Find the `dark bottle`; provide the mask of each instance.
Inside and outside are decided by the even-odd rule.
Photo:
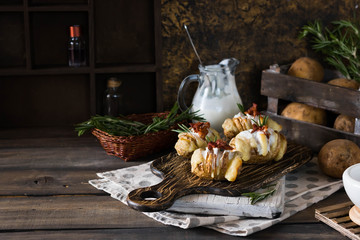
[[[122,95],[120,91],[120,89],[121,81],[114,77],[112,77],[108,80],[107,84],[107,88],[104,95],[104,115],[107,115],[115,117],[119,116],[122,113],[123,109],[123,102]]]
[[[86,66],[86,51],[85,42],[82,37],[80,31],[80,26],[78,25],[72,25],[74,26],[70,26],[70,38],[68,44],[68,62],[70,67],[77,67]]]

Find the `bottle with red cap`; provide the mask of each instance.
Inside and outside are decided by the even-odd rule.
[[[82,37],[80,31],[80,26],[78,25],[72,25],[74,26],[70,26],[70,36],[68,44],[68,62],[70,67],[77,67],[86,66],[86,51],[85,42]]]

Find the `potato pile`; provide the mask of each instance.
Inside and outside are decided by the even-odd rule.
[[[337,139],[329,142],[324,145],[321,149],[318,155],[318,161],[320,169],[327,175],[336,178],[341,179],[344,171],[350,166],[355,164],[360,163],[360,148],[353,142],[349,140],[343,139]]]
[[[307,105],[306,104],[293,102],[286,106],[280,115],[290,118],[315,124],[326,125],[326,114],[325,110]],[[307,57],[301,57],[293,63],[288,71],[288,75],[301,78],[307,79],[312,81],[321,82],[324,77],[324,69],[321,64],[317,61],[311,58]]]
[[[360,163],[360,149],[358,145],[351,141],[346,139],[335,139],[325,144],[321,149],[318,155],[318,161],[320,169],[327,175],[331,177],[341,179],[343,173],[349,166]],[[327,114],[325,110],[314,107],[301,103],[292,102],[285,107],[281,114],[283,116],[294,119],[316,124],[325,125],[326,123]],[[301,57],[292,64],[288,71],[288,75],[313,81],[322,82],[324,78],[324,67],[317,61],[308,57]],[[333,128],[340,130],[354,133],[355,118],[341,114],[337,116]],[[354,80],[342,78],[331,79],[328,83],[335,86],[358,90],[360,86],[360,84]]]
[[[342,131],[354,133],[355,123],[355,118],[347,115],[340,114],[336,119],[334,123],[334,128]],[[352,89],[357,90],[360,88],[359,83],[354,80],[342,78],[338,78],[329,81],[328,84]]]
[[[327,114],[325,110],[307,105],[306,104],[293,102],[287,105],[280,115],[294,119],[311,123],[322,125],[326,125]],[[288,75],[296,77],[302,78],[313,81],[319,82],[323,81],[324,75],[324,69],[322,65],[316,60],[308,57],[301,57],[294,62],[291,66],[288,71]],[[334,128],[342,131],[354,133],[355,118],[341,114],[339,114],[334,123]],[[329,81],[328,84],[358,90],[360,86],[360,84],[354,80],[342,78],[337,78]]]

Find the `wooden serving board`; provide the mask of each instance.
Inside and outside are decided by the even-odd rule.
[[[282,159],[276,162],[270,162],[266,164],[258,165],[244,165],[240,174],[234,182],[222,181],[214,181],[202,179],[191,173],[191,167],[190,160],[177,155],[176,153],[171,153],[154,161],[151,166],[152,172],[164,180],[156,185],[137,189],[132,191],[128,194],[127,201],[129,206],[137,210],[147,212],[160,211],[165,210],[173,205],[176,199],[189,194],[216,194],[226,196],[241,196],[242,193],[255,191],[282,177],[284,175],[301,166],[312,158],[312,151],[307,147],[290,143],[288,143],[288,148],[286,153]]]

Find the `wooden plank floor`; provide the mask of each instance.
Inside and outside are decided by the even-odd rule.
[[[161,224],[111,198],[109,195],[90,186],[87,180],[95,178],[97,172],[132,166],[146,162],[151,159],[142,159],[141,161],[125,162],[115,157],[107,155],[93,136],[77,137],[73,131],[47,131],[24,130],[18,132],[0,129],[0,239],[143,239],[175,239],[233,239],[235,238],[203,227],[199,228],[186,230]],[[335,230],[315,219],[315,209],[338,203],[349,201],[343,189],[333,195],[284,221],[267,229],[241,239],[347,239]]]

